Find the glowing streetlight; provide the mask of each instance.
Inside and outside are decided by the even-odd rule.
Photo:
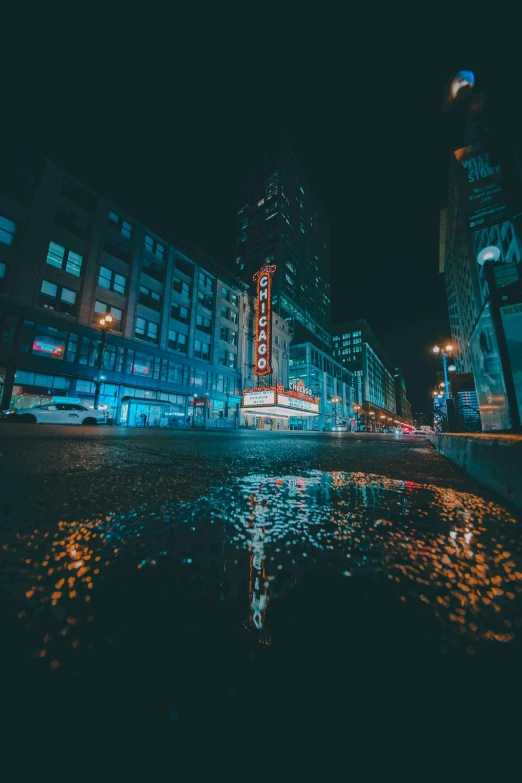
[[[437,345],[433,346],[432,351],[436,356],[440,355],[442,359],[444,376],[444,380],[445,396],[447,400],[450,396],[450,389],[449,385],[448,376],[447,360],[448,356],[454,352],[454,346],[448,342],[443,348]]]
[[[101,339],[98,348],[95,365],[98,371],[102,370],[103,358],[107,343],[107,332],[110,325],[114,321],[113,316],[109,313],[105,313],[98,321],[101,333]],[[94,382],[95,384],[94,409],[98,411],[99,405],[99,399],[101,387],[101,383],[104,378],[99,371]]]

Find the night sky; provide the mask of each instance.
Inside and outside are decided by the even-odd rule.
[[[425,411],[436,368],[428,350],[432,343],[450,336],[442,275],[438,274],[439,212],[446,195],[445,117],[440,109],[445,82],[461,67],[474,70],[477,80],[513,76],[513,64],[506,61],[505,49],[491,57],[476,32],[448,31],[442,12],[433,19],[389,18],[357,12],[347,20],[333,17],[269,15],[267,6],[258,6],[255,15],[239,20],[234,16],[200,11],[200,19],[122,14],[50,24],[48,16],[36,19],[22,46],[13,47],[16,77],[8,84],[9,130],[17,141],[28,143],[172,241],[189,238],[226,266],[233,267],[236,213],[240,184],[251,158],[261,154],[267,135],[284,131],[330,219],[333,323],[365,316],[394,360],[402,364],[413,409]],[[409,29],[414,23],[423,30],[422,36]]]

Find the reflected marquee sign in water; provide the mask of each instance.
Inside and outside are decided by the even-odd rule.
[[[272,276],[276,269],[276,265],[265,265],[255,274],[253,278],[257,283],[256,318],[255,337],[255,360],[254,375],[263,376],[271,373],[271,282]]]

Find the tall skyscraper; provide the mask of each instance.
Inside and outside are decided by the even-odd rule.
[[[328,219],[307,180],[303,170],[287,141],[280,137],[273,152],[267,152],[262,171],[250,172],[247,185],[242,192],[237,218],[236,257],[235,273],[251,287],[253,275],[264,264],[275,264],[277,268],[272,283],[272,308],[274,313],[293,323],[295,343],[311,342],[323,350],[330,351],[331,342],[330,329],[331,319],[329,229]]]
[[[360,319],[333,327],[333,357],[355,375],[355,396],[358,403],[366,406],[380,416],[380,412],[397,413],[396,407],[395,384],[392,372],[393,366],[387,357],[372,330],[365,319]]]
[[[516,156],[510,143],[504,143],[508,127],[503,123],[502,112],[497,104],[492,108],[490,98],[474,89],[474,75],[470,72],[460,72],[451,83],[447,98],[449,135],[449,175],[447,207],[441,212],[440,253],[439,269],[445,278],[452,342],[456,346],[455,363],[458,373],[469,373],[473,371],[470,342],[488,293],[480,258],[481,253],[494,252],[497,262],[495,272],[497,286],[502,287],[521,279],[522,247],[517,222],[520,218],[520,180]]]

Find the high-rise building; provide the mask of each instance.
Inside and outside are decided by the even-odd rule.
[[[368,413],[373,411],[373,415],[381,415],[379,411],[396,414],[396,403],[394,378],[392,372],[393,367],[370,327],[364,318],[333,327],[333,357],[352,372],[355,378],[355,397],[358,403],[367,406]]]
[[[522,278],[522,248],[516,223],[521,197],[515,195],[520,188],[516,158],[513,147],[503,142],[506,128],[502,128],[502,113],[496,104],[494,111],[487,96],[474,90],[474,76],[469,72],[462,72],[453,81],[452,99],[456,105],[449,116],[448,123],[451,128],[447,207],[441,211],[439,269],[445,279],[452,342],[456,349],[454,362],[459,373],[469,373],[473,371],[470,342],[488,294],[486,281],[479,258],[481,251],[494,251],[496,263],[495,274],[497,287],[503,287]]]
[[[407,393],[405,381],[400,367],[395,367],[394,370],[395,394],[396,406],[396,411],[398,415],[404,422],[413,423],[413,418],[411,405],[407,398]]]
[[[321,349],[330,352],[331,346],[330,326],[331,320],[329,234],[328,219],[307,180],[303,170],[286,140],[282,138],[277,144],[274,153],[266,153],[264,169],[256,174],[251,172],[246,186],[243,190],[237,217],[236,258],[235,273],[251,287],[253,276],[263,264],[276,264],[276,269],[272,283],[272,312],[292,323],[295,343],[311,342]]]

